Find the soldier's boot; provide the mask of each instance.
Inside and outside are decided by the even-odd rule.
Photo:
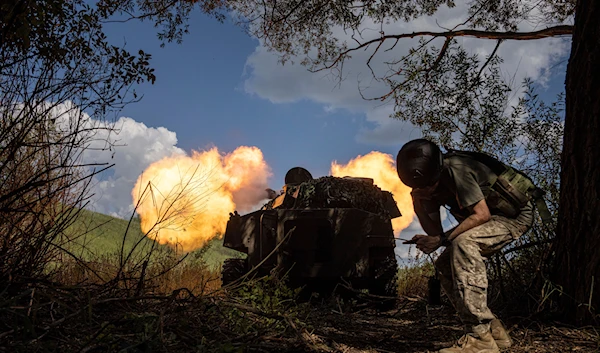
[[[448,348],[442,349],[437,353],[499,353],[500,351],[490,331],[489,326],[485,326],[485,330],[474,330],[476,334],[468,334],[464,336],[458,341],[458,345]]]
[[[491,333],[497,345],[501,349],[506,349],[512,346],[512,340],[502,322],[498,319],[491,320],[490,327]]]

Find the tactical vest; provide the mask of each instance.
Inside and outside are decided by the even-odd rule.
[[[534,184],[532,180],[524,173],[506,164],[487,154],[481,152],[463,151],[449,149],[448,153],[443,156],[447,157],[456,156],[461,156],[473,159],[487,166],[493,172],[490,177],[489,181],[492,189],[496,191],[502,199],[514,207],[518,210],[525,206],[530,201],[534,201],[539,214],[545,225],[551,225],[552,218],[543,197],[545,192]]]

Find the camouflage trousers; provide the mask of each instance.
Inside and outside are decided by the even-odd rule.
[[[484,259],[493,254],[515,239],[509,228],[514,225],[514,221],[500,216],[492,216],[491,220],[481,225],[471,229],[457,236],[437,259],[435,265],[439,273],[441,285],[460,317],[464,324],[475,326],[488,323],[495,318],[487,305],[487,295],[488,281]],[[528,229],[524,226],[522,234]]]

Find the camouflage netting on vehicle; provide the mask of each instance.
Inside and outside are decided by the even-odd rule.
[[[286,191],[287,195],[292,196],[296,195],[295,200],[283,208],[299,209],[314,208],[355,208],[389,217],[389,213],[386,209],[385,204],[385,195],[390,193],[386,191],[383,191],[375,185],[369,182],[353,179],[326,176],[308,181],[295,186],[288,186]],[[272,209],[275,200],[271,200],[262,208],[267,210]]]

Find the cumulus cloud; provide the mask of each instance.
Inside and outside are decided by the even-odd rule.
[[[76,122],[81,135],[90,141],[81,156],[83,164],[114,164],[114,166],[105,172],[98,174],[93,178],[91,186],[92,200],[90,207],[95,211],[123,218],[129,217],[133,210],[131,191],[139,175],[152,163],[164,157],[185,154],[183,150],[177,147],[177,138],[175,133],[163,127],[153,128],[127,117],[121,117],[115,122],[95,120],[88,115],[80,111],[70,103],[56,106],[50,114],[56,117],[57,126],[65,131],[74,131]]]
[[[422,133],[420,129],[408,122],[391,119],[389,115],[393,113],[393,105],[387,104],[388,105],[377,107],[367,108],[365,112],[366,121],[370,123],[371,127],[364,127],[359,130],[356,136],[356,142],[367,144],[390,145],[396,145],[401,141],[406,141],[422,137]]]
[[[295,102],[306,99],[323,104],[325,112],[342,109],[354,113],[364,113],[369,126],[360,130],[357,135],[357,141],[377,145],[398,144],[421,135],[411,124],[390,119],[389,115],[394,110],[392,105],[383,106],[380,101],[368,101],[361,98],[359,90],[367,97],[377,97],[387,92],[388,88],[384,83],[374,80],[366,63],[373,50],[353,52],[353,57],[344,64],[344,80],[340,83],[334,75],[327,71],[311,73],[301,65],[288,63],[281,65],[277,63],[278,57],[259,44],[255,50],[248,58],[246,64],[246,77],[244,87],[247,92],[268,100],[274,103]],[[551,67],[568,53],[571,39],[559,38],[547,38],[533,41],[505,41],[497,53],[505,60],[501,67],[505,78],[513,83],[513,88],[518,89],[526,76],[543,85],[547,83],[551,73]],[[453,8],[442,6],[435,16],[424,16],[410,22],[399,22],[387,24],[382,27],[386,34],[427,30],[441,31],[445,28],[452,28],[465,20],[467,3],[463,3]],[[417,39],[407,39],[399,42],[393,51],[385,52],[393,43],[385,43],[370,64],[376,75],[381,75],[389,69],[385,62],[402,57],[417,43]],[[492,40],[458,37],[458,41],[469,52],[477,54],[483,59],[492,52],[496,43]],[[373,23],[365,23],[362,29],[363,42],[379,36],[380,25]],[[519,24],[519,31],[530,31],[540,29],[536,23],[524,21]],[[335,36],[342,40],[349,40],[348,35],[340,28],[333,30]],[[439,48],[443,42],[442,37],[431,42]],[[513,96],[513,102],[519,99],[520,93]]]
[[[88,161],[108,161],[115,164],[112,170],[112,174],[101,175],[94,186],[95,198],[95,211],[121,217],[129,217],[133,211],[132,204],[131,191],[139,175],[152,163],[165,157],[186,154],[183,150],[176,146],[177,140],[176,133],[162,127],[155,128],[147,126],[143,123],[128,117],[122,117],[115,122],[116,133],[109,134],[106,130],[101,138],[110,139],[115,142],[115,147],[108,151],[96,150],[87,150],[84,157]]]

